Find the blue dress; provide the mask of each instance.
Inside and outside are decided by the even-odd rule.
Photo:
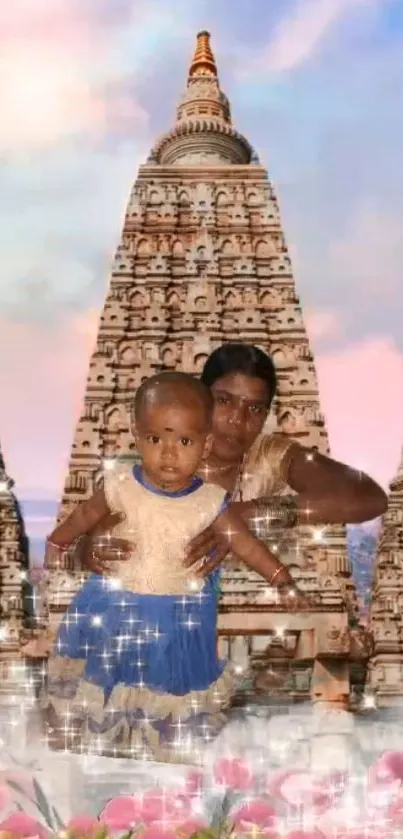
[[[217,616],[219,572],[214,572],[204,582],[191,577],[183,564],[184,551],[190,540],[216,517],[227,503],[224,490],[196,479],[181,493],[165,493],[147,484],[139,467],[129,468],[125,466],[115,470],[105,481],[105,492],[111,511],[125,513],[126,521],[115,530],[116,535],[133,541],[133,557],[117,565],[117,575],[114,579],[92,574],[74,598],[60,626],[49,668],[45,706],[52,711],[53,726],[65,734],[65,745],[93,750],[99,753],[167,760],[195,760],[204,742],[216,734],[225,720],[222,710],[228,706],[233,690],[233,677],[229,667],[217,657]]]

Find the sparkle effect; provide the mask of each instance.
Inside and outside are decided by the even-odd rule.
[[[157,766],[151,767],[151,773],[142,774],[129,764],[125,765],[125,788],[132,791],[124,793],[126,806],[132,800],[132,815],[128,812],[128,822],[120,833],[133,829],[138,836],[152,824],[155,837],[168,831],[181,835],[181,825],[199,819],[212,836],[268,836],[279,839],[320,839],[402,839],[403,774],[403,753],[391,752],[376,758],[372,756],[367,766],[339,769],[329,767],[319,772],[294,767],[290,758],[290,738],[276,739],[272,737],[270,761],[257,752],[252,760],[239,753],[239,748],[225,749],[218,758],[213,755],[202,771],[195,772],[183,766],[171,771],[165,782],[159,777]],[[120,818],[120,824],[126,813],[121,808],[122,799],[118,798],[115,803],[108,789],[108,779],[113,790],[116,786],[114,762],[86,755],[75,764],[90,787],[91,810],[102,788],[102,797]],[[38,796],[38,814],[52,832],[63,835],[52,821],[54,809],[52,800],[46,807],[46,797],[36,783],[34,795]],[[176,726],[177,737],[182,747],[185,735],[180,722]],[[260,742],[264,742],[266,723],[262,722],[259,730]],[[305,731],[292,728],[292,737],[303,738]],[[7,768],[2,774],[3,790],[8,781]],[[101,820],[108,824],[106,809],[98,815]],[[15,764],[10,770],[10,784],[12,788],[15,769]],[[220,833],[212,830],[220,817]],[[41,768],[51,772],[51,766],[44,761]],[[29,813],[35,803],[30,792]],[[32,790],[32,781],[23,787]],[[51,786],[57,791],[57,779]],[[68,819],[75,815],[70,809]],[[74,808],[74,799],[68,805]]]
[[[152,643],[159,644],[163,636],[158,626],[138,626],[132,615],[122,619],[122,624],[114,641],[115,650],[119,656],[129,645],[134,649],[133,666],[138,672],[137,684],[139,688],[145,687],[144,674],[145,659],[144,654],[148,645]],[[180,717],[170,723],[174,732],[173,743],[174,749],[178,749],[178,759],[184,755],[196,757],[196,762],[202,758],[199,739],[208,743],[215,735],[214,728],[204,722],[200,724],[196,739],[186,728],[186,721]],[[287,650],[290,641],[287,614],[290,610],[294,592],[289,592],[286,599],[276,588],[266,585],[262,590],[265,603],[275,611],[280,608],[283,613],[278,616],[278,625],[273,629],[272,640]],[[178,598],[178,605],[184,609],[182,624],[190,633],[198,626],[197,609],[193,610],[192,605],[203,599],[202,582],[193,578],[189,578],[189,597],[182,595]],[[74,750],[83,753],[122,755],[122,750],[117,746],[108,746],[100,734],[92,743],[90,749],[81,743],[76,743]],[[70,709],[63,714],[63,730],[66,752],[70,748],[76,732],[76,718]],[[262,526],[266,535],[268,529],[276,532],[272,516],[269,511],[266,515],[256,516],[253,523],[257,531]],[[142,743],[137,743],[125,751],[125,755],[133,757],[151,757]],[[327,536],[325,529],[315,527],[311,529],[312,543],[326,544]],[[105,673],[111,669],[111,653],[105,648],[98,651]],[[112,575],[104,579],[104,585],[117,592],[121,587],[121,581]],[[366,710],[376,707],[374,696],[364,695],[361,707]],[[77,626],[83,616],[76,611],[66,616],[66,623]],[[248,673],[244,665],[234,661],[233,666],[236,676],[244,676]],[[111,534],[105,534],[93,550],[110,545]],[[92,627],[102,630],[102,616],[94,614],[92,618]],[[57,594],[58,601],[62,604],[66,601],[66,594],[61,581]],[[200,703],[196,697],[191,704],[192,712],[196,715],[203,710]],[[0,640],[8,641],[8,627],[3,624],[0,628]],[[213,700],[219,709],[222,699],[221,694],[218,690]],[[156,720],[145,712],[143,721],[146,726]],[[117,716],[121,709],[110,706],[111,717]],[[105,469],[113,469],[116,461],[104,462]],[[279,545],[275,542],[270,545],[272,551],[279,550]],[[40,599],[34,592],[33,599],[36,608]],[[121,608],[125,607],[125,595],[122,590]],[[86,712],[87,704],[84,699],[80,711]],[[306,454],[308,460],[314,460],[314,454],[310,452]],[[87,579],[83,576],[79,581],[81,585]],[[56,652],[63,654],[62,644]],[[45,670],[45,666],[41,671],[37,670],[43,677]],[[230,539],[233,534],[231,530],[227,535]],[[116,559],[122,558],[119,551]],[[88,644],[84,651],[89,652]]]
[[[165,715],[165,719],[142,706],[138,735],[123,742],[112,743],[107,735],[102,732],[90,738],[78,736],[78,726],[81,732],[80,720],[91,714],[91,699],[85,696],[59,711],[57,725],[49,725],[45,739],[48,746],[54,748],[57,742],[58,751],[118,757],[131,757],[149,761],[155,759],[155,750],[148,745],[144,734],[155,725],[163,726],[168,745],[166,753],[161,747],[161,758],[176,762],[185,760],[200,763],[205,748],[223,722],[221,709],[226,703],[227,687],[220,688],[218,683],[209,690],[209,711],[206,715],[206,702],[195,693],[185,704],[184,714]],[[86,641],[82,646],[82,655],[86,657],[95,650],[104,673],[112,672],[117,657],[133,649],[132,664],[134,674],[130,681],[139,690],[148,690],[145,677],[150,646],[161,643],[164,637],[159,626],[155,624],[148,624],[136,619],[131,611],[124,612],[125,607],[130,605],[123,590],[117,606],[123,610],[118,632],[112,640],[108,638],[104,647],[101,633],[97,641],[97,629],[102,633],[103,624],[102,615],[94,614],[89,621],[95,632],[92,646]],[[176,599],[179,612],[184,616],[178,622],[190,633],[199,626],[197,606],[206,596],[202,590],[194,590],[196,586],[190,585],[189,595],[179,595]],[[65,614],[64,623],[67,629],[80,627],[80,622],[88,619],[88,615],[75,610]],[[113,725],[122,717],[122,705],[107,701],[107,716]],[[119,590],[117,579],[105,577],[101,582],[104,587]],[[57,656],[69,655],[59,637],[55,652]]]

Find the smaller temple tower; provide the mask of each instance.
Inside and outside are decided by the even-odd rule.
[[[13,492],[13,482],[7,474],[2,454],[0,449],[0,675],[2,682],[9,681],[9,673],[10,667],[20,656],[20,643],[24,622],[25,605],[24,601],[27,591],[26,582],[29,564],[28,540],[26,535],[22,516],[18,502]]]
[[[397,473],[390,485],[390,490],[388,510],[384,517],[375,565],[370,612],[369,627],[373,634],[374,642],[374,653],[370,663],[368,675],[368,689],[374,694],[378,707],[388,707],[403,706],[403,448]]]

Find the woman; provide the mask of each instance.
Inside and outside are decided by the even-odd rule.
[[[239,343],[227,343],[215,350],[207,360],[201,376],[203,382],[210,388],[214,398],[213,431],[213,448],[200,473],[201,477],[221,486],[229,492],[243,517],[262,537],[269,537],[273,529],[286,529],[301,525],[324,525],[362,522],[381,516],[387,510],[387,497],[381,488],[368,476],[300,444],[288,436],[280,433],[264,434],[263,430],[276,390],[276,372],[271,358],[257,347]],[[89,571],[104,573],[117,556],[120,560],[129,554],[129,544],[113,537],[108,531],[117,523],[116,517],[108,517],[91,535],[76,547],[76,559]],[[208,555],[209,559],[203,566],[203,574],[207,574],[220,564],[227,554],[227,547],[218,543],[208,527],[189,547],[188,561],[190,565]]]

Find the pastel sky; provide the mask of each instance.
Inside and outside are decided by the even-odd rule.
[[[319,375],[322,406],[328,421],[333,456],[367,470],[385,486],[396,470],[403,441],[403,177],[403,0],[103,0],[17,0],[0,5],[0,174],[1,250],[0,287],[0,442],[19,497],[57,498],[61,489],[100,310],[108,283],[108,266],[118,239],[126,200],[140,163],[144,161],[156,136],[172,126],[176,104],[183,88],[197,30],[210,29],[222,85],[231,100],[235,124],[257,149],[277,189],[283,221]]]

